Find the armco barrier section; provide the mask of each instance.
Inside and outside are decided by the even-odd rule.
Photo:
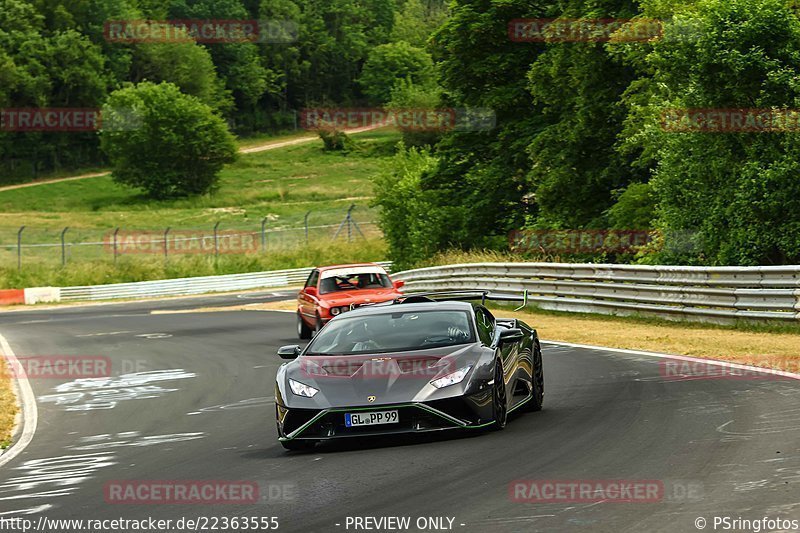
[[[238,274],[126,283],[102,285],[60,288],[59,301],[84,301],[129,298],[142,298],[191,295],[216,292],[223,292],[264,288],[277,288],[303,284],[313,268],[298,269]],[[392,263],[378,263],[388,269]]]
[[[0,290],[0,305],[8,305],[21,304],[25,303],[25,297],[24,290],[20,289],[9,289],[7,290]]]
[[[573,312],[586,312],[623,315],[640,314],[672,319],[727,323],[742,319],[794,321],[800,319],[800,266],[752,267],[689,267],[588,264],[525,263],[482,263],[433,267],[395,273],[394,279],[405,281],[407,292],[450,290],[488,290],[512,300],[522,300],[525,289],[530,303],[544,309]]]

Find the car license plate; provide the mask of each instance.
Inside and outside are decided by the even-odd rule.
[[[392,410],[390,411],[378,411],[355,413],[345,413],[345,423],[346,427],[365,426],[369,425],[390,424],[399,422],[398,410]]]

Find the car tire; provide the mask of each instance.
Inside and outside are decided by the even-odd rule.
[[[506,390],[502,365],[498,360],[495,365],[492,393],[492,409],[493,421],[489,428],[495,431],[502,430],[506,426],[508,414],[508,410],[506,394]]]
[[[526,411],[532,412],[541,411],[543,406],[544,394],[544,374],[542,362],[542,356],[541,347],[538,339],[533,339],[533,346],[532,360],[533,364],[533,372],[531,384],[532,393],[532,397],[528,402]]]
[[[307,340],[312,338],[313,331],[311,329],[305,322],[298,311],[297,318],[297,329],[298,337],[303,340]]]
[[[316,445],[318,441],[308,440],[291,440],[287,441],[281,441],[281,445],[287,450],[292,451],[307,451],[313,449]]]
[[[321,330],[324,325],[322,321],[322,319],[318,313],[316,316],[316,327],[315,332],[317,332],[317,333]]]

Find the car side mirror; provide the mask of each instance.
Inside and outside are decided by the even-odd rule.
[[[400,289],[405,286],[405,281],[399,280],[394,282],[394,288],[396,289]]]
[[[515,342],[522,340],[524,336],[524,334],[522,330],[518,328],[509,328],[501,331],[499,338],[500,343]]]
[[[310,296],[314,296],[314,297],[318,296],[318,291],[316,287],[308,287],[306,288],[305,289],[305,293]]]
[[[277,354],[282,359],[294,359],[300,354],[301,350],[299,345],[288,345],[282,347],[278,349]]]

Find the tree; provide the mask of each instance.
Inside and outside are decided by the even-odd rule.
[[[218,182],[218,174],[224,164],[234,161],[236,154],[236,144],[225,123],[211,108],[195,97],[184,94],[176,85],[168,83],[155,84],[147,82],[113,92],[103,107],[103,128],[101,134],[101,145],[112,164],[113,179],[118,183],[143,189],[153,198],[165,198],[198,195],[211,191]]]
[[[403,41],[420,48],[424,48],[433,34],[445,21],[447,17],[447,7],[445,1],[437,0],[424,2],[420,0],[405,0],[400,11],[396,14],[392,31],[392,42]]]
[[[250,42],[232,42],[203,45],[210,55],[218,75],[224,83],[226,89],[233,95],[237,109],[250,111],[268,88],[276,90],[274,77],[262,66],[257,44]],[[190,3],[176,2],[171,6],[170,17],[177,19],[200,19],[247,20],[251,18],[248,12],[239,0],[201,0]]]
[[[526,152],[530,140],[541,128],[541,119],[527,86],[526,76],[531,64],[544,46],[539,43],[517,43],[510,40],[507,32],[508,22],[514,18],[541,17],[548,2],[532,0],[497,2],[486,0],[457,0],[451,4],[450,17],[434,36],[432,48],[445,92],[444,106],[487,108],[496,114],[497,128],[450,132],[438,143],[436,155],[440,163],[420,177],[419,186],[430,205],[424,208],[447,212],[446,232],[433,231],[422,248],[432,254],[447,248],[500,247],[506,246],[508,231],[521,228],[530,215],[528,205],[523,202],[526,193],[527,173],[531,164]]]
[[[657,202],[656,226],[668,239],[675,238],[687,244],[681,247],[669,246],[657,259],[662,261],[721,265],[791,264],[800,261],[800,135],[797,130],[751,133],[724,131],[674,133],[663,127],[662,114],[669,109],[717,109],[796,110],[800,104],[800,22],[783,0],[712,0],[677,12],[674,22],[665,26],[664,38],[655,43],[646,59],[653,81],[639,86],[626,98],[632,112],[628,132],[645,158],[654,160],[654,175],[651,182]],[[690,35],[684,30],[688,27],[696,29]]]
[[[635,173],[628,160],[615,148],[625,117],[625,109],[617,105],[622,95],[636,77],[637,71],[608,52],[612,45],[599,42],[558,42],[548,43],[547,49],[537,57],[528,74],[528,88],[540,108],[545,127],[530,139],[528,150],[532,164],[528,176],[531,192],[535,196],[538,210],[536,224],[542,227],[559,228],[606,227],[604,213],[613,203],[613,191],[623,188],[633,181],[647,180],[646,172]],[[561,17],[593,19],[627,19],[636,14],[627,0],[573,0],[565,3]]]
[[[441,108],[442,96],[442,88],[434,84],[423,86],[415,84],[410,80],[400,80],[392,89],[390,101],[384,106],[387,110],[400,112],[404,110],[414,109],[429,110],[437,110]],[[443,131],[433,128],[429,130],[420,129],[415,127],[407,128],[401,128],[404,144],[408,147],[434,146],[442,137]]]
[[[229,111],[233,105],[230,94],[224,87],[224,82],[217,77],[216,69],[210,54],[206,48],[194,42],[178,42],[174,43],[150,43],[138,45],[135,52],[133,71],[130,81],[137,83],[144,81],[173,83],[185,93],[196,97],[219,112]]]
[[[364,93],[371,98],[374,103],[381,104],[388,102],[395,87],[400,81],[409,81],[415,84],[424,86],[429,85],[435,80],[432,58],[427,52],[401,41],[378,46],[373,49],[365,63],[358,81]]]

